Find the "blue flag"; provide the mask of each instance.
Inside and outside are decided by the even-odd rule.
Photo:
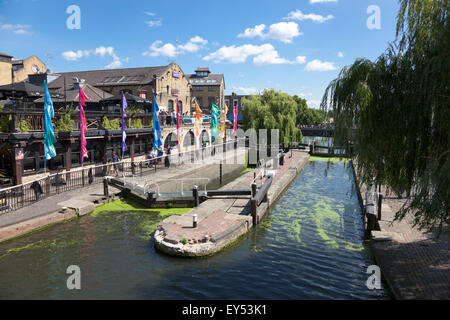
[[[125,110],[127,107],[127,101],[125,96],[123,92],[122,93],[122,106],[121,110],[122,114],[122,119],[121,123],[122,129],[122,155],[123,157],[123,153],[127,150],[126,141],[126,126],[125,119],[126,115]]]
[[[162,147],[162,134],[160,125],[157,112],[159,111],[159,108],[157,104],[155,96],[153,96],[153,110],[154,138],[154,149],[157,150],[161,145]]]
[[[56,156],[56,151],[54,145],[57,141],[55,136],[53,127],[51,119],[54,117],[54,111],[53,104],[47,85],[46,81],[44,79],[44,169],[46,166],[46,161]]]

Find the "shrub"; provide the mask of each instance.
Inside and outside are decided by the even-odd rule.
[[[24,119],[23,119],[19,121],[18,126],[19,130],[21,133],[25,133],[30,131],[31,126],[28,120]]]
[[[74,120],[71,119],[70,113],[65,113],[64,116],[58,119],[56,129],[58,130],[56,131],[66,132],[70,132],[73,130],[73,126]]]

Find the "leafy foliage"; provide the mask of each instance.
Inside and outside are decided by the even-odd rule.
[[[29,132],[31,128],[31,126],[28,120],[24,119],[23,119],[18,122],[18,126],[19,132],[24,133]]]
[[[285,93],[273,89],[269,90],[265,89],[262,95],[251,95],[247,98],[242,99],[244,125],[245,129],[254,128],[257,132],[261,129],[279,129],[279,135],[280,143],[288,144],[291,141],[302,141],[302,134],[300,130],[295,127],[296,123],[296,114],[297,104],[294,98]]]
[[[71,119],[71,117],[70,113],[65,113],[64,116],[58,119],[56,127],[57,131],[64,132],[72,132],[74,120]]]
[[[307,101],[295,95],[293,97],[297,104],[296,115],[296,125],[321,125],[325,124],[326,115],[324,111],[312,108],[308,108]]]
[[[0,118],[0,132],[6,133],[10,132],[11,125],[12,121],[12,119],[11,115],[2,115]]]
[[[439,231],[450,221],[450,147],[448,140],[450,133],[449,83],[450,57],[450,28],[448,21],[450,0],[401,0],[397,24],[397,39],[375,62],[363,59],[356,60],[351,66],[342,69],[337,79],[333,80],[327,88],[322,101],[322,108],[326,113],[329,105],[333,111],[335,119],[335,132],[337,143],[351,148],[358,163],[358,176],[366,183],[374,177],[380,183],[384,183],[400,194],[406,193],[408,200],[404,207],[397,213],[396,218],[401,219],[409,212],[414,214],[415,224],[421,228],[439,227]],[[352,137],[350,129],[352,127],[357,129],[356,135]]]

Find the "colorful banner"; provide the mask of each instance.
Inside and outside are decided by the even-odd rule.
[[[237,121],[238,111],[238,107],[237,105],[233,107],[233,131],[235,137],[237,134]]]
[[[227,105],[225,103],[225,113],[224,122],[222,126],[222,131],[224,135],[224,139],[226,139],[225,135],[226,133],[225,134],[226,128],[226,123],[228,110],[229,110]]]
[[[213,103],[212,102],[211,121],[211,139],[213,142],[216,138],[218,134],[217,129],[218,131],[218,122],[220,115],[220,108],[216,105]]]
[[[53,127],[51,119],[54,117],[54,111],[53,104],[47,85],[46,81],[44,79],[44,170],[46,167],[46,161],[56,156],[56,151],[54,145],[57,141],[55,136]]]
[[[87,133],[87,128],[85,114],[83,106],[87,106],[86,105],[85,101],[90,99],[91,98],[87,97],[82,89],[81,84],[79,84],[79,98],[80,120],[80,132],[81,154],[81,163],[83,166],[84,158],[88,158],[88,154],[86,146],[87,142],[85,136],[86,131]]]
[[[122,158],[125,151],[127,151],[126,140],[126,126],[125,119],[126,115],[125,110],[127,107],[127,101],[125,95],[122,90],[121,114],[122,118],[121,122],[122,132]]]
[[[200,125],[202,120],[203,114],[198,104],[196,99],[194,97],[195,109],[195,136],[197,136],[197,138],[200,134]]]
[[[158,117],[159,106],[157,104],[155,96],[153,96],[153,121],[154,127],[153,125],[154,131],[154,147],[156,153],[156,151],[161,145],[162,147],[162,134],[160,125]]]

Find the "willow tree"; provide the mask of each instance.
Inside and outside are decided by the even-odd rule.
[[[413,214],[415,225],[422,229],[432,229],[438,226],[439,232],[450,223],[450,147],[448,140],[450,133],[450,109],[449,104],[450,92],[450,28],[448,22],[450,0],[400,0],[400,10],[398,15],[396,39],[382,55],[375,61],[360,58],[350,66],[343,68],[338,76],[327,88],[322,101],[322,110],[332,109],[335,117],[335,138],[339,144],[346,145],[358,163],[358,177],[366,183],[375,178],[380,183],[387,185],[399,194],[405,194],[408,200],[396,215],[396,219],[403,219],[407,213]]]
[[[258,134],[259,129],[267,129],[269,133],[271,129],[279,129],[279,144],[287,144],[292,141],[300,142],[302,139],[301,131],[295,127],[296,123],[296,114],[297,104],[293,97],[292,97],[286,93],[272,89],[269,90],[265,89],[262,95],[250,95],[249,97],[242,100],[244,125],[245,130],[251,128],[255,129]]]

